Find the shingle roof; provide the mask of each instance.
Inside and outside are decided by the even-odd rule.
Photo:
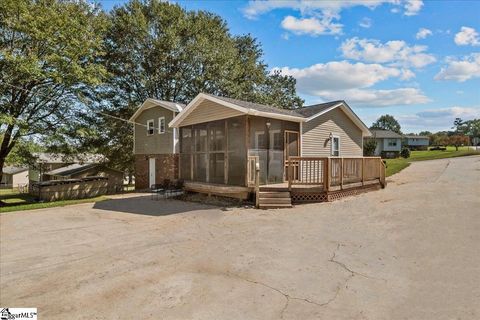
[[[28,170],[28,167],[10,166],[4,166],[2,171],[6,174],[15,174],[23,172]]]
[[[402,138],[402,136],[392,131],[388,130],[370,129],[371,134],[372,132],[372,137],[379,138]]]
[[[342,100],[335,100],[337,101],[333,101],[309,106],[305,106],[299,109],[296,109],[295,111],[305,117],[310,117],[316,114],[336,105],[340,103],[346,103]]]
[[[253,109],[258,111],[267,112],[286,115],[300,117],[304,117],[298,113],[294,110],[283,109],[273,106],[255,103],[236,99],[225,97],[208,94],[207,95],[224,101],[230,103],[249,109]]]
[[[148,99],[160,105],[162,105],[162,104],[167,106],[178,111],[179,112],[181,112],[186,105],[181,103],[174,102],[161,100],[150,98]]]
[[[85,170],[99,166],[99,164],[81,164],[75,163],[70,165],[52,170],[44,174],[48,175],[65,176],[69,176],[76,173],[81,172]]]

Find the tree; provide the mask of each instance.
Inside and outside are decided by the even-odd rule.
[[[393,116],[387,114],[381,116],[374,122],[370,128],[371,129],[373,129],[390,130],[399,134],[403,134],[401,132],[401,127],[399,123]]]
[[[447,138],[447,145],[453,146],[457,149],[455,150],[458,151],[459,146],[469,145],[469,140],[468,136],[462,135],[453,135]]]
[[[428,131],[422,131],[418,134],[421,136],[431,136],[432,134],[432,132]]]
[[[86,98],[100,112],[128,119],[142,102],[148,98],[187,103],[201,92],[275,105],[284,108],[297,108],[304,102],[296,95],[294,78],[276,73],[270,74],[267,69],[267,65],[262,61],[263,52],[257,40],[249,35],[234,36],[230,34],[225,21],[217,15],[202,11],[187,11],[178,5],[156,0],[145,2],[133,0],[124,5],[114,8],[109,15],[110,23],[105,38],[105,55],[103,63],[111,76],[106,80],[105,84]],[[94,114],[87,115],[83,114],[77,117],[82,120],[69,130],[80,142],[79,148],[86,146],[104,154],[112,161],[111,166],[132,172],[134,166],[132,126],[111,118]],[[80,129],[83,134],[79,137],[77,133]]]
[[[455,129],[455,133],[460,133],[460,134],[464,133],[465,129],[465,125],[464,121],[460,118],[456,117],[458,118],[455,118],[452,129]]]
[[[377,143],[376,139],[372,138],[367,138],[369,139],[365,139],[363,146],[364,156],[373,156],[377,147]]]
[[[73,112],[78,105],[77,94],[84,90],[86,86],[99,84],[106,74],[105,68],[97,62],[103,53],[103,37],[106,21],[103,14],[89,4],[83,1],[29,0],[1,0],[0,5],[0,130],[2,134],[0,144],[0,169],[8,156],[22,137],[36,136],[46,136],[57,133],[59,127],[63,124],[73,121]]]

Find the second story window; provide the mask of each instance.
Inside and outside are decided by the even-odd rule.
[[[158,133],[161,134],[165,133],[165,117],[161,117],[160,116],[159,121]]]
[[[148,120],[147,123],[147,136],[155,134],[154,133],[154,120]]]

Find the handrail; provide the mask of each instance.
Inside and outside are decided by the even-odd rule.
[[[385,184],[385,166],[380,157],[307,157],[293,156],[288,158],[287,163],[287,171],[286,176],[288,183],[289,191],[294,185],[315,186],[322,187],[325,191],[329,191],[332,187],[342,189],[346,186],[353,184],[359,184],[364,185],[373,181],[378,181],[384,188]]]

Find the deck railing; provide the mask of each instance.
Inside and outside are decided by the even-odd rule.
[[[289,157],[287,164],[287,177],[289,189],[293,186],[304,186],[308,187],[317,186],[327,191],[333,188],[338,188],[342,189],[355,184],[359,185],[363,185],[372,181],[377,181],[383,186],[385,186],[385,166],[380,157],[325,157],[321,158],[317,157]]]

